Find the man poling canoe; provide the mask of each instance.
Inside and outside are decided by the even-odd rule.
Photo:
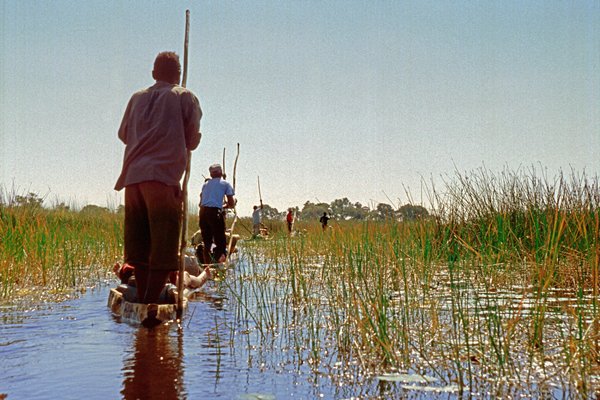
[[[140,304],[157,303],[171,272],[178,271],[183,261],[180,257],[180,238],[187,219],[187,183],[191,151],[197,148],[201,139],[200,124],[202,113],[198,99],[195,94],[185,88],[189,15],[189,10],[186,14],[186,35],[184,53],[184,79],[180,87],[181,67],[178,54],[168,51],[159,53],[155,59],[152,74],[155,84],[134,94],[127,105],[117,136],[126,145],[122,170],[115,187],[116,191],[125,188],[125,231],[124,244],[125,262],[135,269],[137,299]],[[183,187],[180,183],[185,171]]]
[[[226,227],[225,220],[225,210],[235,208],[234,187],[223,178],[223,171],[220,164],[214,164],[209,167],[209,171],[211,179],[207,180],[203,185],[200,197],[200,212],[199,216],[200,226],[203,243],[203,259],[205,264],[218,263],[222,263],[226,261],[228,252],[225,231]],[[214,250],[212,250],[214,244]]]

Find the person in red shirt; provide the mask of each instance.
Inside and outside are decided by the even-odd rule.
[[[293,210],[291,207],[288,211],[286,218],[287,223],[288,233],[289,234],[291,235],[293,227],[294,219]]]

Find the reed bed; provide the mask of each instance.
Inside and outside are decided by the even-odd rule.
[[[14,187],[10,192],[0,186],[0,299],[25,298],[44,296],[44,300],[60,300],[63,294],[95,285],[100,280],[111,276],[113,263],[123,261],[123,231],[124,215],[122,210],[116,212],[107,208],[89,205],[79,210],[75,206],[62,203],[46,208],[42,206],[43,199],[33,193],[21,196]],[[187,234],[190,238],[198,228],[198,216],[196,212],[188,214]]]
[[[46,209],[39,206],[15,205],[0,205],[0,297],[6,298],[38,293],[50,293],[65,290],[79,289],[88,284],[94,284],[100,279],[106,277],[115,261],[122,258],[122,241],[123,233],[122,216],[111,212],[83,213],[70,210],[66,208],[56,209]]]
[[[247,265],[224,283],[238,301],[237,324],[256,332],[259,349],[268,352],[274,344],[289,351],[291,362],[310,365],[314,373],[329,376],[336,384],[363,383],[370,379],[395,382],[404,390],[429,390],[486,396],[514,397],[525,396],[593,397],[600,386],[598,314],[598,242],[600,198],[597,179],[575,174],[550,179],[532,169],[494,175],[484,169],[446,179],[444,189],[429,188],[428,195],[433,208],[431,218],[414,221],[360,222],[340,222],[324,233],[318,225],[305,224],[304,233],[291,238],[281,235],[272,240],[245,242]]]
[[[299,222],[297,236],[276,232],[272,240],[244,242],[241,248],[243,259],[236,271],[217,281],[233,299],[235,320],[219,324],[220,336],[229,325],[231,340],[241,333],[247,342],[249,360],[260,360],[261,368],[308,368],[315,378],[326,377],[340,389],[340,397],[348,397],[345,387],[368,384],[374,379],[398,390],[431,390],[492,397],[593,397],[600,387],[598,286],[600,198],[597,178],[571,172],[550,178],[532,168],[494,174],[484,169],[448,177],[440,189],[431,184],[426,192],[431,208],[430,217],[412,221],[334,221],[326,233],[315,223]],[[30,204],[16,206],[0,200],[0,297],[8,298],[28,291],[72,289],[108,275],[113,262],[122,258],[122,216],[111,212],[83,213],[61,208],[50,210]],[[190,227],[198,226],[194,215]]]

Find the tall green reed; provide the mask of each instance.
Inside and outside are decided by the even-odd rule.
[[[262,264],[279,266],[281,296],[270,296],[269,312],[281,312],[279,308],[294,307],[294,324],[309,327],[288,332],[298,347],[307,346],[315,353],[328,340],[333,340],[336,358],[348,363],[357,362],[364,371],[382,371],[400,369],[432,372],[446,382],[456,382],[463,391],[481,381],[481,374],[533,380],[545,374],[561,375],[566,367],[579,381],[586,380],[594,369],[598,352],[597,310],[599,202],[597,178],[574,173],[550,178],[533,170],[504,171],[496,175],[482,169],[447,180],[441,190],[432,186],[427,194],[432,205],[431,217],[413,221],[360,222],[340,221],[324,233],[317,224],[306,224],[302,235],[290,238],[281,234],[273,240],[255,244],[251,251],[261,254]],[[558,288],[570,290],[578,300],[578,307],[565,306],[562,310],[568,318],[556,319],[551,291]],[[509,390],[503,381],[489,381],[488,385],[498,393]],[[257,318],[269,321],[270,317],[263,313]]]
[[[122,216],[108,211],[104,212],[89,214],[63,209],[52,210],[39,207],[0,205],[0,273],[2,285],[1,296],[6,297],[15,294],[15,288],[20,290],[43,286],[46,290],[73,288],[87,281],[104,277],[114,262],[122,257]]]

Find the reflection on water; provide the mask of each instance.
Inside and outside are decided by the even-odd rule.
[[[161,326],[151,330],[145,329],[138,329],[135,335],[133,351],[129,356],[125,358],[123,369],[124,377],[122,394],[125,399],[147,399],[158,398],[168,400],[186,398],[183,383],[183,338],[181,332],[177,331],[175,335],[170,335],[170,326]]]
[[[119,322],[106,307],[111,282],[87,292],[79,298],[60,303],[22,304],[0,305],[0,398],[12,399],[127,399],[216,399],[267,398],[276,392],[275,385],[280,387],[281,394],[276,398],[285,398],[288,391],[304,392],[289,381],[292,375],[280,376],[273,372],[258,369],[246,359],[254,356],[243,339],[234,344],[233,337],[238,333],[229,324],[232,318],[227,299],[217,290],[209,288],[190,304],[182,330],[178,330],[176,325],[163,326],[150,330]]]
[[[89,292],[78,299],[56,304],[0,305],[0,399],[5,394],[7,399],[174,399],[275,399],[292,398],[314,399],[460,398],[456,383],[437,371],[453,373],[457,364],[447,364],[452,357],[426,359],[422,353],[413,352],[411,361],[417,369],[376,377],[366,374],[360,359],[336,346],[335,337],[345,338],[345,320],[341,314],[339,325],[328,324],[329,315],[321,310],[343,310],[342,304],[329,305],[330,300],[315,290],[315,308],[297,308],[285,294],[285,286],[258,273],[238,268],[232,275],[230,291],[224,290],[225,285],[212,282],[198,298],[191,302],[180,331],[174,324],[149,330],[118,322],[106,306],[110,285],[104,285]],[[488,335],[490,331],[511,328],[502,321],[518,323],[536,312],[536,298],[525,289],[510,287],[492,291],[466,286],[462,289],[459,303],[473,330],[468,343],[472,350],[470,361],[473,374],[473,387],[494,388],[496,376],[485,371],[490,354],[475,352],[480,348],[485,349],[487,337],[511,339],[510,351],[525,343],[529,332],[525,329],[514,329],[510,335]],[[563,337],[574,327],[573,310],[585,306],[589,299],[585,293],[576,298],[566,293],[549,291],[544,303],[548,325],[543,342],[549,351],[543,359],[524,358],[528,353],[513,355],[507,368],[526,372],[530,380],[525,391],[519,382],[506,382],[504,394],[516,398],[525,395],[568,397],[576,392],[562,386],[561,365],[566,354]],[[459,350],[463,350],[460,327],[452,329],[453,314],[452,287],[440,283],[429,301],[436,301],[437,312],[435,322],[429,316],[429,303],[408,309],[407,334],[432,327],[444,332],[436,338],[450,338]],[[404,310],[403,292],[393,292],[388,295],[390,320]],[[428,341],[423,346],[437,346],[447,353],[454,348],[423,335]],[[586,383],[600,388],[600,371]],[[470,393],[475,397],[490,398],[482,391]],[[426,382],[413,372],[428,375]],[[329,326],[340,327],[340,331],[332,331]]]

